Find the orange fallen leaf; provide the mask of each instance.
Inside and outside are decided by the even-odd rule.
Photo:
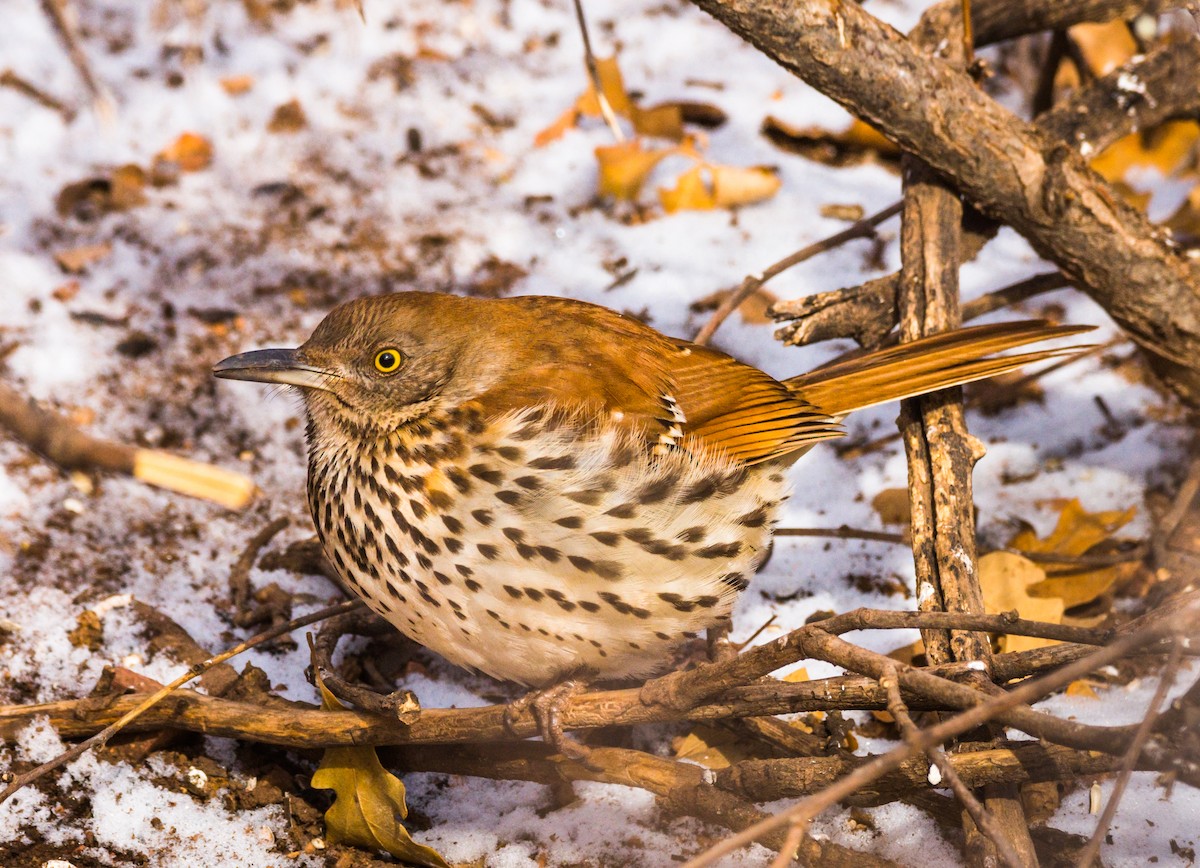
[[[54,255],[55,262],[67,273],[76,274],[82,273],[90,265],[107,257],[112,251],[111,245],[105,243],[94,245],[87,245],[59,252]]]
[[[537,133],[534,138],[534,147],[540,148],[560,138],[578,122],[578,118],[580,113],[576,107],[572,107],[562,114],[551,124]]]
[[[1024,557],[1008,552],[990,552],[979,559],[979,577],[983,595],[985,611],[990,614],[999,614],[1016,609],[1023,619],[1061,623],[1064,610],[1063,600],[1056,598],[1034,597],[1028,592],[1031,586],[1045,580],[1045,572],[1036,564]],[[1021,636],[1005,635],[1000,638],[1002,650],[1010,652],[1038,648],[1057,643],[1053,640]]]
[[[613,145],[595,148],[595,154],[599,164],[599,191],[601,195],[607,195],[627,201],[634,201],[650,174],[661,160],[677,151],[673,148],[650,150],[644,149],[640,141],[635,139]]]
[[[610,106],[616,114],[626,117],[630,116],[633,105],[624,86],[623,79],[616,56],[596,59],[597,78],[600,80],[601,90]],[[599,117],[602,113],[595,89],[589,78],[589,85],[584,94],[577,100],[575,108],[584,115]]]
[[[663,138],[680,141],[684,136],[682,107],[677,103],[665,103],[646,109],[635,106],[631,106],[631,120],[637,133],[648,136]]]
[[[1091,73],[1097,77],[1105,75],[1126,62],[1138,51],[1138,47],[1125,21],[1121,20],[1115,20],[1105,23],[1082,23],[1068,28],[1068,35],[1079,51],[1079,55],[1084,59]]]
[[[156,156],[156,160],[168,161],[177,164],[182,171],[197,171],[205,169],[211,164],[213,157],[213,149],[209,140],[195,133],[185,132],[170,145]]]
[[[772,197],[780,189],[781,181],[772,169],[763,166],[741,167],[715,165],[710,167],[712,173],[714,196],[718,207],[730,207],[756,203]]]
[[[1088,682],[1084,680],[1077,680],[1070,683],[1065,690],[1065,694],[1069,696],[1083,697],[1098,700],[1099,696],[1093,686]]]
[[[659,187],[658,193],[661,204],[667,213],[674,213],[680,210],[710,210],[716,207],[715,198],[705,182],[703,175],[706,168],[702,165],[696,165],[679,176],[673,188]]]
[[[253,88],[255,81],[254,77],[250,75],[236,75],[220,79],[220,84],[227,94],[234,96],[241,95],[248,92]]]

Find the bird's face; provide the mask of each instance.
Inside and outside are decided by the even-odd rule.
[[[308,415],[317,435],[356,437],[383,435],[439,409],[452,407],[472,397],[463,386],[469,382],[475,392],[480,387],[480,368],[487,368],[477,347],[468,338],[454,297],[423,293],[402,293],[394,295],[356,300],[334,309],[318,326],[309,339],[298,348],[257,350],[227,358],[212,369],[217,377],[283,384],[301,389]]]

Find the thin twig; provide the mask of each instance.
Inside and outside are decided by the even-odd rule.
[[[807,823],[797,822],[790,826],[783,846],[771,864],[770,868],[787,868],[796,856],[796,852],[807,831]]]
[[[1124,756],[1119,773],[1108,801],[1097,823],[1097,827],[1085,847],[1081,850],[1076,862],[1076,868],[1091,868],[1099,853],[1100,847],[1109,828],[1142,750],[1153,729],[1164,699],[1177,674],[1182,658],[1182,641],[1176,640],[1173,644],[1168,662],[1162,672],[1156,690],[1145,715]]]
[[[812,537],[874,541],[904,545],[908,545],[909,541],[904,534],[865,530],[843,526],[836,528],[777,528],[773,534],[778,537]]]
[[[229,580],[231,603],[235,613],[241,613],[250,597],[250,588],[249,573],[262,549],[280,532],[289,525],[289,519],[285,516],[280,516],[270,522],[256,533],[247,544],[230,571]]]
[[[93,109],[103,122],[111,122],[115,117],[115,103],[109,90],[95,75],[86,54],[80,45],[77,32],[64,7],[65,0],[41,0],[42,7],[60,41],[67,52],[73,66],[83,82],[92,101]]]
[[[747,275],[738,287],[728,295],[693,339],[694,344],[706,345],[719,327],[751,294],[782,272],[821,253],[828,251],[857,238],[872,237],[878,225],[900,212],[903,203],[896,202],[873,215],[858,221],[843,231],[816,242],[780,260],[758,274]]]
[[[615,113],[604,93],[595,56],[592,49],[586,20],[581,0],[574,0],[574,6],[583,44],[585,65],[602,115],[610,128],[617,142],[625,142],[625,137],[621,129]]]
[[[1024,868],[1023,862],[1003,833],[994,817],[975,796],[958,775],[949,759],[940,747],[934,746],[925,749],[924,753],[969,814],[979,829],[994,845],[1000,858],[1013,868]],[[920,731],[911,717],[901,695],[896,669],[893,665],[880,680],[888,695],[888,710],[896,722],[906,743],[912,744],[916,742]]]
[[[971,0],[961,0],[962,20],[962,54],[965,68],[969,70],[974,62],[974,40],[971,10]]]
[[[301,627],[362,607],[363,603],[357,599],[324,608],[265,631],[225,651],[189,668],[186,673],[160,689],[112,724],[51,760],[15,778],[0,794],[0,804],[24,787],[48,773],[92,749],[102,747],[128,724],[178,688],[202,675],[210,669],[243,652]]]
[[[702,868],[750,843],[766,832],[796,821],[810,819],[888,772],[900,767],[903,762],[919,750],[942,743],[997,718],[1002,713],[1029,703],[1090,672],[1122,658],[1137,648],[1178,632],[1197,616],[1194,605],[1180,614],[1121,639],[1112,644],[1045,676],[1025,681],[1008,692],[989,697],[971,708],[921,732],[911,745],[901,745],[863,765],[821,792],[802,800],[795,805],[719,843],[685,864],[683,868]]]

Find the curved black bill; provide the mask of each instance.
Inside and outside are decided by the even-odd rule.
[[[229,357],[213,366],[213,374],[219,378],[281,384],[304,388],[327,389],[332,372],[301,362],[296,349],[265,349],[252,351]]]

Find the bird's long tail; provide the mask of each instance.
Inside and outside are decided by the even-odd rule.
[[[963,328],[872,352],[824,367],[783,381],[791,390],[832,416],[839,417],[855,410],[999,375],[1031,363],[1076,353],[1085,348],[1078,345],[996,357],[992,355],[1034,342],[1065,337],[1092,330],[1093,326],[1056,326],[1042,319]]]

